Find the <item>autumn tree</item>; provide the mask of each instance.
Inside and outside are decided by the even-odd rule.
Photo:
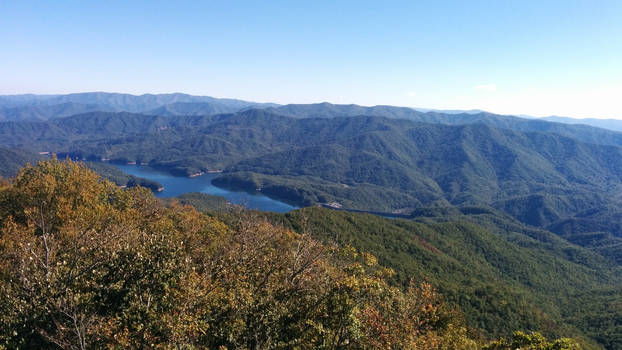
[[[548,340],[538,332],[528,333],[517,331],[508,339],[503,339],[497,340],[484,347],[483,350],[514,350],[518,349],[525,350],[579,350],[580,346],[573,340],[568,338],[562,338],[552,341]]]
[[[2,232],[0,239],[0,301],[2,329],[9,330],[1,335],[6,347],[43,348],[52,344],[63,349],[85,349],[113,343],[138,347],[164,342],[189,341],[178,335],[188,327],[184,317],[172,317],[171,313],[185,313],[193,304],[187,301],[198,283],[190,265],[184,242],[185,235],[196,233],[189,228],[194,224],[206,230],[223,229],[224,225],[211,225],[215,220],[195,214],[196,223],[192,223],[188,213],[183,225],[170,217],[185,215],[167,210],[145,189],[122,190],[99,177],[82,165],[53,159],[25,169],[7,186],[0,191]]]
[[[174,204],[166,207],[147,190],[142,188],[124,190],[99,177],[82,164],[53,159],[23,169],[16,178],[0,184],[0,348],[81,349],[118,348],[235,349],[476,349],[480,346],[469,337],[459,312],[450,308],[430,284],[412,284],[406,291],[389,283],[394,271],[379,265],[375,256],[347,247],[323,244],[307,235],[276,226],[249,212],[239,211],[228,225],[191,207]],[[488,349],[504,349],[525,340],[517,335],[510,342],[502,340],[490,345]],[[532,344],[540,338],[527,334]],[[532,348],[537,349],[559,349],[555,347]]]

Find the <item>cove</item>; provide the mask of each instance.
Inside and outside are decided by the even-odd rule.
[[[244,206],[249,209],[255,209],[264,211],[279,212],[286,212],[299,208],[268,197],[260,193],[251,193],[240,191],[234,191],[214,186],[211,180],[221,175],[217,173],[209,173],[199,176],[191,178],[187,177],[174,176],[165,172],[147,166],[133,165],[124,165],[109,163],[128,174],[159,182],[165,189],[160,192],[154,192],[156,197],[175,197],[185,193],[194,192],[198,192],[221,196],[225,198],[231,203]]]

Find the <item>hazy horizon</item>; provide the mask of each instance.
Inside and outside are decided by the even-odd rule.
[[[0,3],[0,44],[4,60],[1,70],[0,94],[60,94],[90,91],[111,91],[134,94],[182,91],[189,94],[285,104],[328,102],[341,104],[388,105],[447,110],[479,109],[501,114],[543,116],[556,115],[580,118],[622,118],[618,100],[622,93],[622,28],[618,24],[622,14],[622,3],[614,1],[591,2],[565,1],[505,3],[479,1],[471,2],[426,3],[396,2],[385,4],[353,2],[315,2],[311,4],[237,2],[233,3],[83,2],[44,3],[22,1]]]
[[[209,95],[195,95],[177,91],[173,92],[151,93],[142,93],[134,94],[99,90],[101,91],[86,91],[66,93],[44,93],[46,94],[32,93],[0,94],[0,96],[25,96],[29,95],[40,96],[59,96],[72,94],[93,93],[125,94],[134,96],[153,95],[165,95],[180,94],[201,97],[210,97],[220,99],[225,99],[240,100],[248,102],[265,103],[272,103],[280,105],[295,104],[300,104],[295,102],[281,104],[271,101],[255,101],[246,100],[234,97],[222,96],[224,97]],[[416,110],[420,110],[425,112],[430,111],[453,112],[477,112],[496,113],[478,108],[468,109],[447,109],[431,108],[424,106],[414,106],[392,105],[383,104],[379,105],[367,105],[351,103],[335,103],[327,101],[317,101],[315,102],[308,102],[304,104],[315,104],[330,103],[340,105],[358,105],[363,107],[386,106],[411,108]],[[570,117],[557,114],[555,115],[532,115],[512,113],[499,114],[502,115],[506,115],[531,118],[541,118],[556,117],[576,119],[578,120],[585,119],[618,120],[622,120],[622,119],[612,118],[602,118],[591,116],[578,116]]]

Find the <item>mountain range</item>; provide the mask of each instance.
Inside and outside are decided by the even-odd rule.
[[[44,120],[95,111],[121,111],[161,115],[206,115],[224,113],[232,113],[251,108],[281,107],[274,103],[259,103],[227,98],[217,98],[206,96],[195,96],[181,93],[136,95],[116,93],[98,92],[81,93],[48,95],[25,94],[19,95],[0,95],[0,121],[21,120]],[[362,114],[354,112],[363,110],[377,112],[386,117],[386,112],[378,111],[384,107],[400,112],[387,112],[397,116],[408,114],[413,114],[412,111],[423,113],[435,113],[444,115],[465,114],[487,114],[482,110],[475,109],[469,110],[444,110],[424,108],[397,108],[389,106],[377,106],[369,108],[353,105],[345,105],[339,106],[323,103],[324,106],[330,105],[337,109],[348,109],[348,114]],[[553,116],[538,119],[567,124],[580,124],[618,131],[622,131],[622,122],[615,119],[604,119],[588,118],[582,119]],[[288,105],[281,108],[282,113],[291,113],[297,105]],[[524,119],[537,119],[526,115],[516,115]]]
[[[283,216],[273,215],[271,219],[300,230],[302,212],[310,218],[316,230],[331,235],[319,239],[353,245],[378,255],[383,263],[397,270],[400,284],[415,272],[426,272],[451,300],[469,312],[468,321],[495,336],[517,327],[541,326],[551,319],[576,328],[613,350],[622,342],[622,326],[615,323],[619,313],[613,310],[595,327],[592,313],[573,302],[599,307],[616,304],[622,294],[617,288],[622,264],[622,132],[581,124],[507,116],[478,111],[423,111],[405,107],[341,105],[327,103],[279,105],[176,94],[135,96],[122,94],[86,93],[82,94],[37,96],[33,95],[0,96],[0,169],[0,176],[12,177],[21,165],[41,159],[40,151],[78,160],[145,163],[181,177],[217,169],[223,173],[213,181],[218,186],[254,191],[300,206],[338,206],[347,209],[399,215],[411,220],[392,220],[312,208]],[[98,163],[93,169],[121,184],[139,183],[158,188],[147,180],[124,177],[109,166]],[[209,211],[210,206],[224,207],[222,200],[189,194],[181,200]],[[508,307],[516,313],[524,307],[523,319],[502,321],[508,314]],[[582,294],[582,285],[593,293]],[[467,277],[456,283],[460,274]]]
[[[164,94],[147,94],[138,96],[128,94],[97,92],[79,93],[61,95],[8,95],[0,96],[0,121],[44,120],[95,111],[122,111],[152,114],[181,115],[201,115],[217,113],[229,113],[252,107],[268,107],[277,105],[268,103],[264,104],[233,99],[217,98],[206,96],[194,96],[180,93]]]
[[[556,116],[541,118],[548,121],[570,124],[579,124],[588,125],[601,128],[608,129],[616,131],[622,131],[622,121],[617,119],[608,119],[586,118],[572,118]]]

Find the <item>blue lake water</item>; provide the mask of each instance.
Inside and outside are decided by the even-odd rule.
[[[128,174],[159,182],[164,187],[164,191],[154,193],[158,197],[174,197],[185,193],[194,192],[198,192],[222,196],[226,198],[231,203],[244,206],[250,209],[255,209],[264,211],[281,212],[287,212],[298,208],[296,207],[268,197],[260,193],[251,193],[240,191],[234,191],[214,186],[211,181],[220,175],[219,173],[213,173],[191,178],[175,176],[167,173],[147,166],[111,164]]]

